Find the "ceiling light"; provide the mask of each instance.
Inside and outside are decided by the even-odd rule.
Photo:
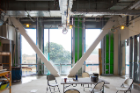
[[[26,24],[26,27],[29,28],[29,24]]]
[[[72,29],[73,26],[71,25],[69,25],[69,29]]]
[[[122,25],[121,28],[122,30],[126,27]]]

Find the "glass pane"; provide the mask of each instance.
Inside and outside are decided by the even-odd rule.
[[[127,41],[126,43],[126,64],[129,64],[129,44],[127,47]]]
[[[87,65],[86,64],[85,70],[86,72],[91,73],[99,73],[99,66],[91,66],[87,64],[100,64],[99,63],[99,53],[98,52],[99,48],[101,48],[100,42],[92,52],[88,58],[87,58],[85,62]],[[87,38],[85,40],[86,44],[85,42],[86,52],[92,44],[94,42],[101,32],[101,30],[99,29],[86,29],[86,34],[85,38]]]
[[[137,52],[137,61],[139,64],[139,37],[137,37],[137,42],[138,40],[137,45],[137,49],[138,47]]]
[[[60,69],[63,69],[59,67],[61,66],[57,66],[61,64],[59,63],[64,64],[71,64],[71,30],[69,30],[67,34],[63,34],[61,29],[53,29],[47,30],[49,29],[44,29],[44,54],[49,61],[53,63],[51,64],[55,64],[54,65],[60,73],[60,75],[62,71],[60,72]],[[46,71],[45,69],[45,73],[48,72],[45,66]],[[48,37],[48,32],[49,34],[49,40]]]
[[[90,74],[95,73],[99,73],[99,66],[94,66],[86,65],[85,67],[85,71],[89,73]]]
[[[21,36],[22,40],[21,38],[22,42],[21,46],[22,44],[22,64],[36,64],[36,53],[32,48],[30,45],[23,36]],[[36,65],[22,65],[22,69],[23,73],[22,75],[25,75],[36,74]],[[36,29],[26,29],[27,34],[28,34],[35,44],[36,44]]]
[[[48,51],[45,50],[48,50],[48,29],[44,29],[44,54],[47,59],[48,60],[49,60],[48,57]]]
[[[126,65],[126,75],[130,74],[129,73],[129,65]]]
[[[88,49],[96,39],[99,35],[101,31],[99,30],[101,29],[86,29],[86,52]],[[87,59],[86,62],[86,64],[99,64],[99,55],[98,57],[99,53],[98,55],[98,49],[101,48],[100,42],[96,47],[91,54]]]
[[[26,66],[22,65],[22,76],[26,76],[36,74],[36,65],[24,65]]]
[[[71,68],[71,65],[62,65],[61,75],[62,74],[68,74]]]
[[[59,73],[60,71],[60,65],[55,65],[56,68]]]
[[[50,61],[51,61],[56,64],[57,62],[57,64],[64,63],[66,64],[67,63],[71,64],[71,31],[69,30],[67,34],[63,34],[61,29],[50,29]]]
[[[125,54],[126,58],[125,57],[126,61],[125,72],[126,75],[129,75],[129,50],[130,46],[128,45],[127,44],[127,39],[125,42],[126,52],[126,56]]]

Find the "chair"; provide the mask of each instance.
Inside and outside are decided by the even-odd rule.
[[[53,93],[51,90],[51,88],[54,88],[54,92],[57,92],[57,91],[55,91],[55,87],[58,87],[58,90],[60,93],[60,90],[58,86],[57,82],[54,76],[51,74],[52,75],[47,75],[47,85],[48,83],[47,92],[48,90],[48,86],[49,88],[51,93]],[[52,84],[49,83],[51,82]],[[53,82],[54,83],[52,83],[52,82]]]
[[[83,72],[85,73],[82,73],[82,77],[84,78],[89,77],[91,76],[86,72]],[[89,84],[88,83],[88,87],[84,87],[85,84],[83,84],[83,89],[85,92],[85,88],[89,88]]]
[[[90,77],[90,76],[87,72],[85,72],[83,73],[82,74],[83,79],[85,77]]]
[[[65,93],[80,93],[79,90],[75,89],[69,89],[64,92]]]
[[[105,82],[100,82],[96,84],[93,89],[90,90],[91,93],[99,92],[103,92],[104,90],[104,86]]]
[[[122,92],[127,93],[127,91],[130,91],[130,93],[131,93],[131,88],[131,87],[133,83],[133,79],[128,78],[128,79],[125,80],[124,83],[123,82],[121,86],[116,88],[117,90],[117,92],[116,93],[119,91],[124,91]]]

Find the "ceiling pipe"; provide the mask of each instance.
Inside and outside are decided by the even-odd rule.
[[[98,15],[140,15],[140,11],[138,10],[90,10],[92,11],[88,10],[89,11],[85,10],[75,10],[77,11],[72,11],[73,15],[83,15],[87,14]]]
[[[110,19],[108,18],[103,18],[105,19],[99,18],[86,18],[85,21],[92,21],[90,22],[95,21],[108,21]],[[43,21],[46,22],[55,21],[59,21],[60,23],[61,19],[62,18],[44,18]],[[22,19],[21,17],[20,21],[23,22],[32,22],[29,18],[27,19],[22,18],[24,19]],[[33,19],[33,20],[37,21],[34,19]],[[69,20],[72,21],[72,19]],[[75,21],[74,19],[73,21]]]
[[[62,32],[62,33],[66,34],[68,31],[68,27],[70,23],[70,14],[73,2],[73,0],[59,0],[59,3],[61,15],[61,21],[62,23],[60,27],[63,29]]]

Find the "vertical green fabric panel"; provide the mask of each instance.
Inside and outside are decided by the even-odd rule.
[[[110,65],[110,74],[113,74],[114,69],[113,71],[114,68],[113,65]]]
[[[112,33],[110,36],[110,74],[113,74],[114,68],[113,66],[114,62],[114,35]]]
[[[105,74],[113,74],[114,68],[113,64],[114,66],[114,36],[111,32],[109,35],[108,33],[105,37],[105,41],[106,39],[105,44],[105,69],[106,67],[105,71],[106,69]]]
[[[75,18],[75,64],[77,62],[78,58],[78,18]]]
[[[106,52],[105,51],[106,54],[106,58],[105,56],[106,60],[105,59],[106,67],[106,74],[109,74],[109,64],[108,66],[109,60],[109,35],[107,33],[106,37],[106,41],[105,46],[106,46],[105,50]]]
[[[106,61],[104,62],[109,63],[109,35],[106,35]]]
[[[82,22],[82,18],[80,18],[79,21],[79,60],[82,56],[82,30],[83,26]]]
[[[106,65],[106,74],[109,74],[109,65]]]
[[[82,56],[82,25],[83,27],[82,22],[82,18],[80,18],[76,17],[75,20],[75,64]],[[78,39],[79,39],[79,40],[78,41]],[[78,46],[78,44],[79,44],[79,45]]]

